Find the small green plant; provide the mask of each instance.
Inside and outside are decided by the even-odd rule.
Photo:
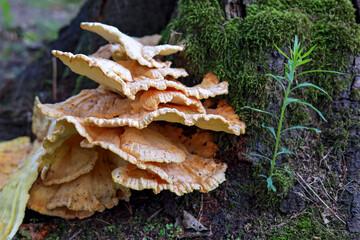
[[[112,225],[107,227],[110,232],[113,233],[115,231],[115,227],[116,226]]]
[[[31,239],[31,238],[30,234],[26,231],[23,231],[19,230],[19,234],[24,238],[22,239]]]
[[[11,26],[13,19],[13,17],[11,13],[11,8],[9,2],[10,1],[4,0],[0,0],[0,4],[2,11],[3,25],[4,23],[5,29],[9,29]]]
[[[271,162],[270,176],[260,175],[259,176],[266,178],[267,186],[268,190],[276,192],[276,188],[273,183],[274,170],[277,157],[282,154],[295,154],[280,145],[281,134],[287,131],[295,129],[303,129],[312,130],[318,133],[322,132],[314,127],[297,126],[293,126],[282,130],[282,126],[286,109],[291,104],[296,103],[307,106],[315,110],[320,117],[325,121],[326,120],[320,111],[309,103],[301,101],[299,99],[288,97],[296,89],[304,87],[312,87],[317,89],[324,93],[332,100],[332,99],[326,91],[316,85],[309,83],[302,83],[292,88],[294,81],[298,76],[315,72],[325,72],[342,74],[338,72],[325,70],[312,70],[299,73],[295,73],[298,67],[311,61],[311,59],[304,59],[311,54],[311,52],[315,49],[316,45],[312,47],[309,51],[302,55],[304,49],[300,47],[300,43],[296,35],[293,48],[290,47],[290,56],[288,56],[275,45],[278,50],[287,60],[287,64],[285,64],[285,76],[276,76],[272,74],[266,74],[275,79],[281,86],[284,92],[284,97],[280,117],[279,117],[272,113],[247,106],[243,107],[251,110],[270,115],[276,119],[278,123],[277,132],[275,132],[275,128],[271,126],[266,126],[262,124],[263,127],[268,129],[276,140],[275,147],[272,159],[260,154],[251,154],[252,156],[264,158]]]

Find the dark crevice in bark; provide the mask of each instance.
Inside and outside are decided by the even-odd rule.
[[[359,23],[360,23],[360,11],[359,13],[360,7],[360,0],[351,0],[351,1],[353,5],[356,10],[355,12],[356,22]]]
[[[246,0],[224,0],[222,1],[227,19],[231,19],[237,17],[241,18],[245,18],[246,16]]]
[[[101,3],[101,5],[99,9],[98,21],[101,22],[103,21],[103,17],[105,13],[105,9],[107,2],[107,0],[103,0]]]

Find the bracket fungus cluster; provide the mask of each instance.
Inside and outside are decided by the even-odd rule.
[[[41,142],[42,153],[38,158],[38,176],[30,190],[30,198],[26,206],[40,213],[68,218],[83,218],[117,205],[119,200],[129,200],[131,190],[151,189],[156,193],[166,190],[182,195],[197,190],[208,193],[225,180],[226,164],[213,159],[218,147],[212,140],[211,133],[200,129],[190,136],[183,134],[184,129],[170,123],[178,123],[207,130],[222,131],[238,135],[245,133],[245,125],[234,112],[230,106],[220,101],[214,109],[208,98],[227,93],[228,82],[219,82],[215,75],[208,73],[200,84],[190,88],[178,81],[178,77],[185,77],[189,74],[183,69],[171,67],[171,62],[162,62],[157,55],[168,55],[182,50],[183,46],[156,45],[159,37],[132,38],[120,32],[117,28],[99,23],[81,23],[82,28],[98,34],[110,42],[89,56],[58,51],[51,52],[75,72],[86,76],[101,85],[96,89],[86,90],[62,102],[54,104],[37,104],[34,111],[34,117],[43,120],[34,120],[34,131]]]

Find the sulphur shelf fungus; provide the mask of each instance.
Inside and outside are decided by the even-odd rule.
[[[15,168],[6,166],[0,173],[0,184],[8,183],[0,194],[0,199],[5,197],[4,191],[11,191],[13,184],[26,181],[29,200],[24,201],[27,207],[44,214],[68,218],[83,218],[117,205],[120,200],[130,200],[130,189],[138,190],[151,189],[156,193],[166,189],[180,196],[193,191],[209,192],[219,186],[225,179],[226,164],[214,159],[218,147],[212,140],[211,133],[204,130],[221,131],[237,135],[245,133],[245,125],[234,112],[231,106],[222,101],[214,105],[210,98],[228,93],[228,82],[220,82],[214,74],[208,73],[200,84],[192,87],[185,86],[177,79],[189,76],[184,69],[171,67],[171,62],[162,62],[159,56],[168,55],[183,50],[183,46],[156,45],[159,40],[159,36],[140,38],[129,37],[113,27],[99,23],[81,23],[82,28],[98,34],[110,42],[89,56],[58,51],[51,52],[76,73],[84,75],[101,85],[97,89],[85,90],[62,102],[54,104],[42,104],[37,100],[33,116],[33,130],[38,142],[31,152],[30,140],[24,138],[0,146],[0,156],[5,152],[1,146],[13,148],[11,158],[18,159],[26,158],[22,167],[16,165],[20,160],[13,161]],[[201,129],[191,134],[182,134],[186,126],[195,126]],[[31,182],[25,176],[26,167],[31,163],[37,170],[32,169]],[[7,157],[1,157],[0,164],[9,165]],[[9,218],[0,217],[0,228]],[[22,180],[14,178],[18,170]],[[185,125],[181,128],[173,123]],[[21,144],[17,141],[22,141],[27,144]],[[9,209],[15,206],[10,204]]]

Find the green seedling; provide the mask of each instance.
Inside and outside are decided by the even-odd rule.
[[[342,74],[338,72],[325,70],[311,70],[298,73],[296,71],[298,67],[311,61],[311,59],[304,59],[311,54],[311,52],[315,49],[316,45],[312,47],[309,51],[302,55],[304,49],[300,47],[300,43],[296,35],[293,48],[290,47],[290,56],[288,56],[275,45],[277,49],[287,60],[287,64],[285,64],[285,76],[276,76],[272,74],[267,74],[267,76],[271,77],[277,81],[281,86],[284,93],[284,97],[280,117],[270,112],[247,106],[243,107],[243,108],[252,110],[272,116],[278,123],[276,132],[274,126],[266,126],[263,124],[262,126],[270,131],[276,142],[274,152],[272,158],[259,154],[250,154],[253,156],[263,158],[269,160],[271,163],[270,176],[260,175],[259,176],[266,178],[267,186],[268,190],[276,192],[276,188],[273,184],[273,175],[277,157],[282,154],[296,154],[280,146],[281,134],[287,131],[295,129],[301,129],[312,130],[318,133],[322,132],[314,127],[294,126],[284,129],[282,127],[285,112],[287,107],[291,104],[295,103],[307,106],[314,110],[325,122],[325,118],[319,110],[309,103],[299,100],[299,99],[290,97],[292,92],[299,88],[308,87],[312,87],[320,91],[328,96],[332,100],[329,94],[321,88],[311,83],[301,83],[294,87],[292,86],[298,76],[310,73],[319,72]]]

